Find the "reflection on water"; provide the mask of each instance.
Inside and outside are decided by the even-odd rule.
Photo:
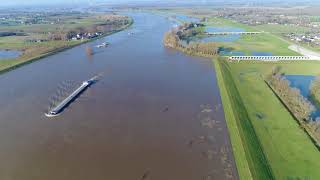
[[[290,82],[290,86],[293,87],[298,88],[303,96],[309,100],[316,108],[316,112],[315,110],[311,115],[311,119],[315,119],[318,117],[320,117],[320,107],[315,104],[310,96],[310,86],[312,82],[315,78],[315,76],[299,75],[285,75],[286,79],[288,79]]]
[[[19,57],[21,54],[21,52],[20,51],[12,50],[0,50],[0,60],[3,59],[11,59]]]

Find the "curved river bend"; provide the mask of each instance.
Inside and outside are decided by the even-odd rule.
[[[162,36],[173,24],[165,18],[154,14],[132,13],[135,22],[132,28],[91,43],[82,45],[4,74],[0,76],[0,179],[17,180],[90,180],[183,180],[238,179],[222,108],[214,70],[209,60],[187,56],[175,51],[164,48],[162,44]],[[86,91],[58,117],[51,119],[44,116],[49,103],[49,97],[57,91],[57,86],[63,82],[70,81],[78,84],[102,72],[101,80]],[[87,46],[93,47],[106,41],[112,43],[108,48],[94,49],[96,53],[91,58],[84,53]]]

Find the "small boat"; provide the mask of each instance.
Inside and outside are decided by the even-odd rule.
[[[101,44],[96,46],[97,48],[101,48],[106,47],[110,44],[107,42],[105,42]]]

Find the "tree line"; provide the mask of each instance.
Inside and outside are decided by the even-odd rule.
[[[284,76],[280,71],[280,67],[278,66],[273,68],[272,73],[267,77],[267,81],[269,84],[286,105],[299,122],[300,126],[304,128],[308,133],[320,151],[320,118],[312,119],[309,115],[316,110],[315,106],[306,98],[302,96],[299,89],[290,87],[290,83]],[[314,92],[311,93],[317,94],[315,96],[319,97],[319,90],[316,89],[320,87],[320,76],[311,84],[310,90]]]
[[[51,40],[69,40],[74,37],[78,34],[86,34],[91,33],[91,34],[99,32],[103,34],[106,33],[111,32],[120,28],[121,27],[130,23],[130,19],[127,17],[121,17],[119,16],[117,20],[117,18],[107,19],[104,23],[96,24],[86,27],[78,27],[71,29],[63,28],[59,28],[54,32],[50,32],[48,35],[48,39]]]
[[[218,54],[219,47],[218,46],[215,42],[195,42],[193,41],[189,42],[189,38],[190,39],[194,36],[201,34],[201,29],[200,31],[198,27],[202,25],[191,23],[186,23],[181,25],[176,28],[171,29],[170,31],[165,33],[163,40],[164,46],[168,47],[181,50],[189,54],[194,54],[206,56],[213,56]]]
[[[317,76],[312,82],[310,86],[310,92],[311,98],[318,104],[316,105],[320,105],[320,76]]]
[[[300,120],[305,121],[309,121],[310,119],[310,115],[314,110],[315,112],[315,108],[309,100],[303,96],[301,94],[300,90],[296,88],[290,86],[290,82],[280,73],[279,68],[274,68],[271,75],[268,80],[269,84],[273,87],[276,92],[282,99],[286,104],[290,110],[295,116],[297,118]]]

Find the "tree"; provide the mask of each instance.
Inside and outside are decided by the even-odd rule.
[[[320,76],[317,76],[312,82],[310,86],[310,92],[311,96],[319,106],[320,104]]]

